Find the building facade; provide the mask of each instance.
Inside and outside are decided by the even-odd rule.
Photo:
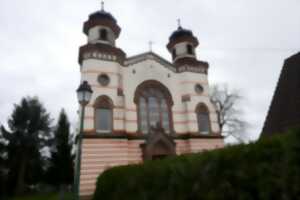
[[[87,37],[87,43],[79,49],[79,60],[81,76],[81,81],[88,81],[92,87],[93,93],[92,98],[85,111],[80,180],[80,197],[89,199],[94,191],[97,177],[106,169],[114,166],[140,163],[148,159],[159,159],[169,155],[177,155],[224,147],[223,138],[221,135],[214,106],[211,102],[209,97],[208,70],[209,66],[207,62],[198,60],[196,54],[196,48],[199,44],[198,40],[190,30],[185,29],[180,26],[170,36],[167,48],[172,57],[172,63],[151,51],[127,58],[125,51],[116,46],[116,41],[120,35],[121,29],[113,16],[102,9],[90,15],[84,26],[83,30]]]

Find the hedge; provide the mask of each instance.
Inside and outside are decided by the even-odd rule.
[[[279,200],[300,199],[300,131],[298,130],[291,133],[284,134],[270,138],[263,139],[251,144],[232,146],[217,150],[195,154],[174,157],[157,161],[150,161],[140,165],[132,165],[112,168],[106,171],[98,177],[96,190],[93,199],[96,200],[151,200],[155,199],[162,200],[227,200],[231,199],[246,200]]]

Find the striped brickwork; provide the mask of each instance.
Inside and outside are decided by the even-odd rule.
[[[140,146],[140,144],[144,143],[144,140],[112,139],[83,139],[82,152],[81,176],[80,181],[80,195],[83,197],[91,197],[96,187],[96,181],[98,176],[105,170],[112,167],[117,166],[138,163],[142,163],[142,152]],[[186,140],[176,139],[176,154],[178,155],[185,154],[193,152],[200,152],[205,150],[209,150],[217,148],[221,148],[224,146],[222,137],[219,139],[216,138],[212,139],[190,139]]]

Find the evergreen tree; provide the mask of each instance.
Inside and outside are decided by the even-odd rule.
[[[73,161],[72,148],[72,144],[70,136],[70,124],[67,116],[64,110],[62,110],[59,117],[57,125],[54,132],[54,140],[53,144],[51,148],[51,154],[49,174],[51,183],[57,186],[60,186],[62,193],[66,186],[73,184]]]
[[[4,164],[5,164],[5,157],[4,146],[3,141],[0,141],[0,199],[3,198],[5,191],[5,183],[6,175],[5,171],[6,173],[6,168]]]
[[[40,102],[37,97],[27,97],[22,99],[19,105],[18,104],[14,105],[13,111],[8,121],[8,129],[1,125],[0,137],[0,141],[4,141],[6,158],[5,163],[9,169],[8,174],[8,180],[9,180],[7,188],[13,189],[16,194],[20,194],[24,193],[27,185],[37,183],[42,176],[44,163],[45,159],[41,152],[43,148],[47,147],[50,139],[50,125],[51,121],[49,115],[44,107]]]

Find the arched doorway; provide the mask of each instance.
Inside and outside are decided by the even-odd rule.
[[[141,144],[141,146],[143,154],[143,159],[146,160],[151,160],[162,159],[168,156],[175,155],[176,155],[176,144],[171,136],[165,133],[163,128],[162,128],[158,123],[156,127],[152,127],[150,132],[144,144]]]

